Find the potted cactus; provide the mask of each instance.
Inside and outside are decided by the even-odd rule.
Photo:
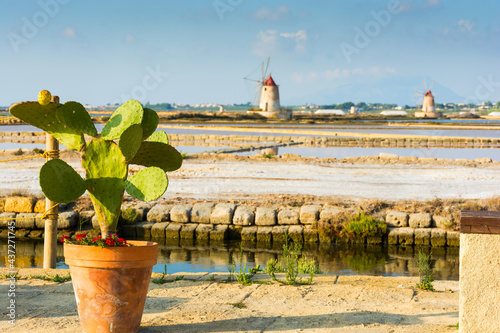
[[[130,100],[118,107],[99,135],[89,114],[81,104],[76,102],[56,103],[51,101],[50,92],[41,91],[36,102],[24,102],[13,105],[10,109],[11,114],[26,122],[47,132],[69,149],[80,151],[86,175],[84,179],[67,163],[58,158],[47,161],[41,168],[39,178],[41,188],[46,197],[57,203],[64,203],[76,200],[88,190],[100,226],[102,238],[106,239],[117,231],[118,224],[124,192],[139,200],[148,201],[156,200],[166,191],[168,183],[166,172],[178,169],[182,163],[182,155],[169,144],[167,135],[162,131],[155,132],[159,121],[158,116],[154,110],[144,108],[137,100]],[[138,332],[153,266],[157,258],[157,244],[153,242],[128,241],[126,246],[115,246],[107,247],[64,243],[65,259],[70,268],[81,323],[85,332]],[[128,168],[130,164],[142,165],[146,167],[130,177]],[[92,138],[86,143],[84,133]]]

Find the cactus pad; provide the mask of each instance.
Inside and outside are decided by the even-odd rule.
[[[144,110],[143,119],[141,124],[143,131],[143,139],[147,139],[150,135],[154,133],[157,127],[159,122],[159,118],[157,114],[154,110],[148,108],[144,108]]]
[[[128,168],[125,159],[118,146],[114,142],[104,140],[100,139],[92,139],[87,145],[84,153],[82,157],[82,165],[87,171],[86,176],[87,188],[91,197],[100,226],[103,233],[116,230],[124,191],[123,182],[127,178]]]
[[[158,167],[164,170],[165,172],[177,170],[182,164],[183,159],[181,154],[172,146],[158,142],[152,142],[144,141],[135,156],[130,162],[130,164],[135,164],[142,165],[147,167],[154,166]]]
[[[54,159],[45,163],[41,168],[39,178],[42,190],[46,197],[57,203],[65,203],[73,201],[77,199],[86,191],[87,187],[86,183],[74,169],[61,159]]]
[[[71,128],[84,133],[93,137],[97,136],[97,131],[89,114],[86,110],[83,105],[77,102],[70,101],[65,103],[57,109],[56,114],[57,118]]]
[[[29,124],[39,128],[45,131],[61,142],[65,146],[70,149],[76,150],[80,150],[85,143],[83,135],[80,131],[71,128],[57,118],[56,115],[57,110],[61,105],[57,103],[51,103],[45,106],[40,105],[38,102],[22,102],[14,105],[10,107],[10,113],[14,116]]]
[[[121,135],[126,129],[132,125],[137,124],[141,124],[143,117],[143,109],[141,104],[136,100],[129,100],[117,108],[102,130],[101,137],[106,140],[112,140],[119,139]]]
[[[134,124],[125,130],[120,137],[118,144],[121,151],[127,161],[131,160],[137,152],[142,144],[143,130],[142,125]]]
[[[160,142],[166,144],[170,143],[167,135],[166,132],[162,131],[157,131],[159,132],[155,132],[149,137],[148,141],[153,142]]]
[[[161,168],[155,167],[150,167],[140,171],[125,181],[124,186],[128,194],[137,199],[145,201],[152,201],[158,199],[166,191],[168,184],[168,179],[166,173]]]

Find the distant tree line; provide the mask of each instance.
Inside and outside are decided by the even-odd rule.
[[[238,104],[234,104],[235,107],[248,107],[252,106],[251,102],[247,102],[247,103]]]
[[[156,111],[166,111],[174,109],[170,103],[166,103],[150,104],[148,101],[145,106],[145,107],[153,109]]]
[[[346,102],[339,104],[322,105],[318,108],[323,109],[340,109],[345,111],[349,111],[352,106],[356,106],[356,108],[366,111],[374,110],[389,109],[393,109],[397,107],[397,104],[384,103],[370,103],[360,102],[356,104],[352,102]],[[483,105],[490,108],[495,109],[500,109],[500,101],[494,104],[490,101],[488,101],[481,104],[468,103],[466,104],[444,103],[435,103],[436,109],[443,110],[452,110],[456,111],[465,110],[475,109]],[[407,110],[410,109],[420,108],[421,105],[416,106],[418,107],[406,105],[403,108]]]
[[[319,108],[324,109],[339,109],[347,111],[353,106],[354,106],[358,109],[368,110],[381,109],[390,109],[394,108],[398,105],[396,104],[390,104],[374,103],[370,103],[360,102],[356,104],[352,102],[346,102],[339,104],[323,105]]]

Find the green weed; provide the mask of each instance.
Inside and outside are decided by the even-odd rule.
[[[239,309],[247,308],[246,304],[244,302],[240,301],[241,302],[233,303],[228,303],[228,304],[233,306]]]
[[[228,270],[229,274],[229,275],[226,281],[229,282],[230,282],[234,281],[234,276],[236,269],[236,265],[234,259],[234,257],[231,253],[230,261],[226,266]]]
[[[361,237],[382,235],[386,233],[387,225],[382,221],[376,220],[372,217],[367,215],[361,210],[357,215],[350,219],[344,226],[343,230],[341,231],[342,235],[348,238],[352,238]]]
[[[43,149],[35,148],[31,151],[33,151],[33,153],[38,154],[44,154],[44,150]]]
[[[285,235],[285,243],[283,246],[283,251],[281,260],[271,259],[267,262],[266,272],[273,280],[282,284],[293,285],[302,285],[311,283],[316,273],[320,271],[317,263],[313,260],[309,260],[305,257],[299,259],[299,255],[301,251],[301,245],[296,243],[291,244],[288,235]],[[285,280],[276,279],[275,273],[285,272]],[[310,274],[309,278],[305,280],[297,277],[300,274]]]
[[[253,283],[252,278],[258,272],[262,271],[261,267],[258,265],[255,267],[247,269],[247,265],[245,262],[243,265],[243,249],[240,243],[239,264],[239,268],[237,273],[236,270],[236,264],[233,255],[231,255],[230,262],[227,266],[229,272],[229,276],[226,282],[230,282],[234,280],[234,276],[236,275],[236,281],[244,285],[249,285]]]
[[[16,279],[16,281],[20,279],[18,271],[13,272],[15,273],[0,274],[0,278],[1,277],[5,279],[10,279],[14,278],[15,281]]]
[[[251,268],[247,274],[247,264],[246,262],[243,266],[243,249],[240,243],[239,265],[239,270],[237,274],[237,279],[236,277],[237,282],[242,284],[243,285],[250,285],[252,282],[252,278],[255,273],[251,273]]]
[[[22,155],[24,154],[24,150],[23,152],[22,148],[19,148],[17,151],[13,152],[13,155],[17,156]]]
[[[434,287],[432,286],[432,282],[434,281],[432,269],[430,265],[430,255],[426,255],[421,249],[419,252],[419,257],[417,261],[418,269],[419,271],[420,283],[417,283],[416,287],[423,290],[427,290],[434,291]]]
[[[71,280],[71,276],[69,272],[65,275],[60,275],[62,276],[58,275],[60,274],[50,275],[46,273],[46,275],[30,275],[30,278],[37,279],[59,283],[62,283]]]
[[[78,227],[78,231],[82,231],[82,227],[86,222],[87,221],[83,218],[81,217],[79,218]]]
[[[121,211],[121,217],[120,215],[121,221],[125,224],[133,224],[138,220],[139,214],[135,209],[131,207],[127,207],[126,209]]]

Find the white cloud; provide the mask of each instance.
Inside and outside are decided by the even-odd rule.
[[[257,34],[257,38],[253,50],[254,53],[260,56],[265,56],[270,54],[276,48],[277,42],[278,34],[277,30],[268,30],[266,31],[261,31]]]
[[[296,32],[298,33],[281,33],[280,36],[286,38],[290,38],[295,39],[295,52],[300,53],[306,53],[307,51],[307,42],[308,38],[307,33],[305,30],[300,30]]]
[[[428,0],[427,2],[427,6],[431,7],[440,6],[441,2],[441,0]]]
[[[126,41],[130,43],[135,41],[135,37],[131,34],[127,34],[125,38],[126,38]]]
[[[74,29],[72,27],[68,26],[62,31],[62,35],[65,37],[74,39],[75,37],[76,39],[76,33]]]
[[[477,36],[476,23],[468,19],[460,19],[457,23],[450,27],[444,28],[442,34],[449,40],[466,37],[471,38],[476,38]]]
[[[280,33],[276,30],[267,30],[265,31],[261,31],[257,34],[255,43],[254,44],[253,53],[262,56],[266,56],[278,49],[281,50],[285,50],[288,48],[293,48],[294,52],[298,54],[303,54],[307,53],[307,44],[308,38],[306,30],[300,30],[295,33]],[[290,45],[290,40],[294,44]]]
[[[278,7],[274,9],[264,6],[260,8],[255,12],[253,16],[256,20],[273,21],[281,21],[290,18],[291,15],[289,6],[284,5]]]
[[[411,2],[405,1],[407,2],[402,2],[400,6],[401,7],[399,7],[402,12],[408,12],[414,9],[414,7]]]
[[[390,67],[385,67],[384,69],[385,73],[390,74],[396,74],[397,72],[394,68]]]
[[[470,20],[466,20],[462,19],[458,21],[458,27],[464,31],[466,31],[464,30],[471,32],[474,28],[476,24],[475,22],[471,22]]]
[[[310,72],[307,76],[307,80],[310,81],[314,81],[319,76],[318,73],[314,72]]]

